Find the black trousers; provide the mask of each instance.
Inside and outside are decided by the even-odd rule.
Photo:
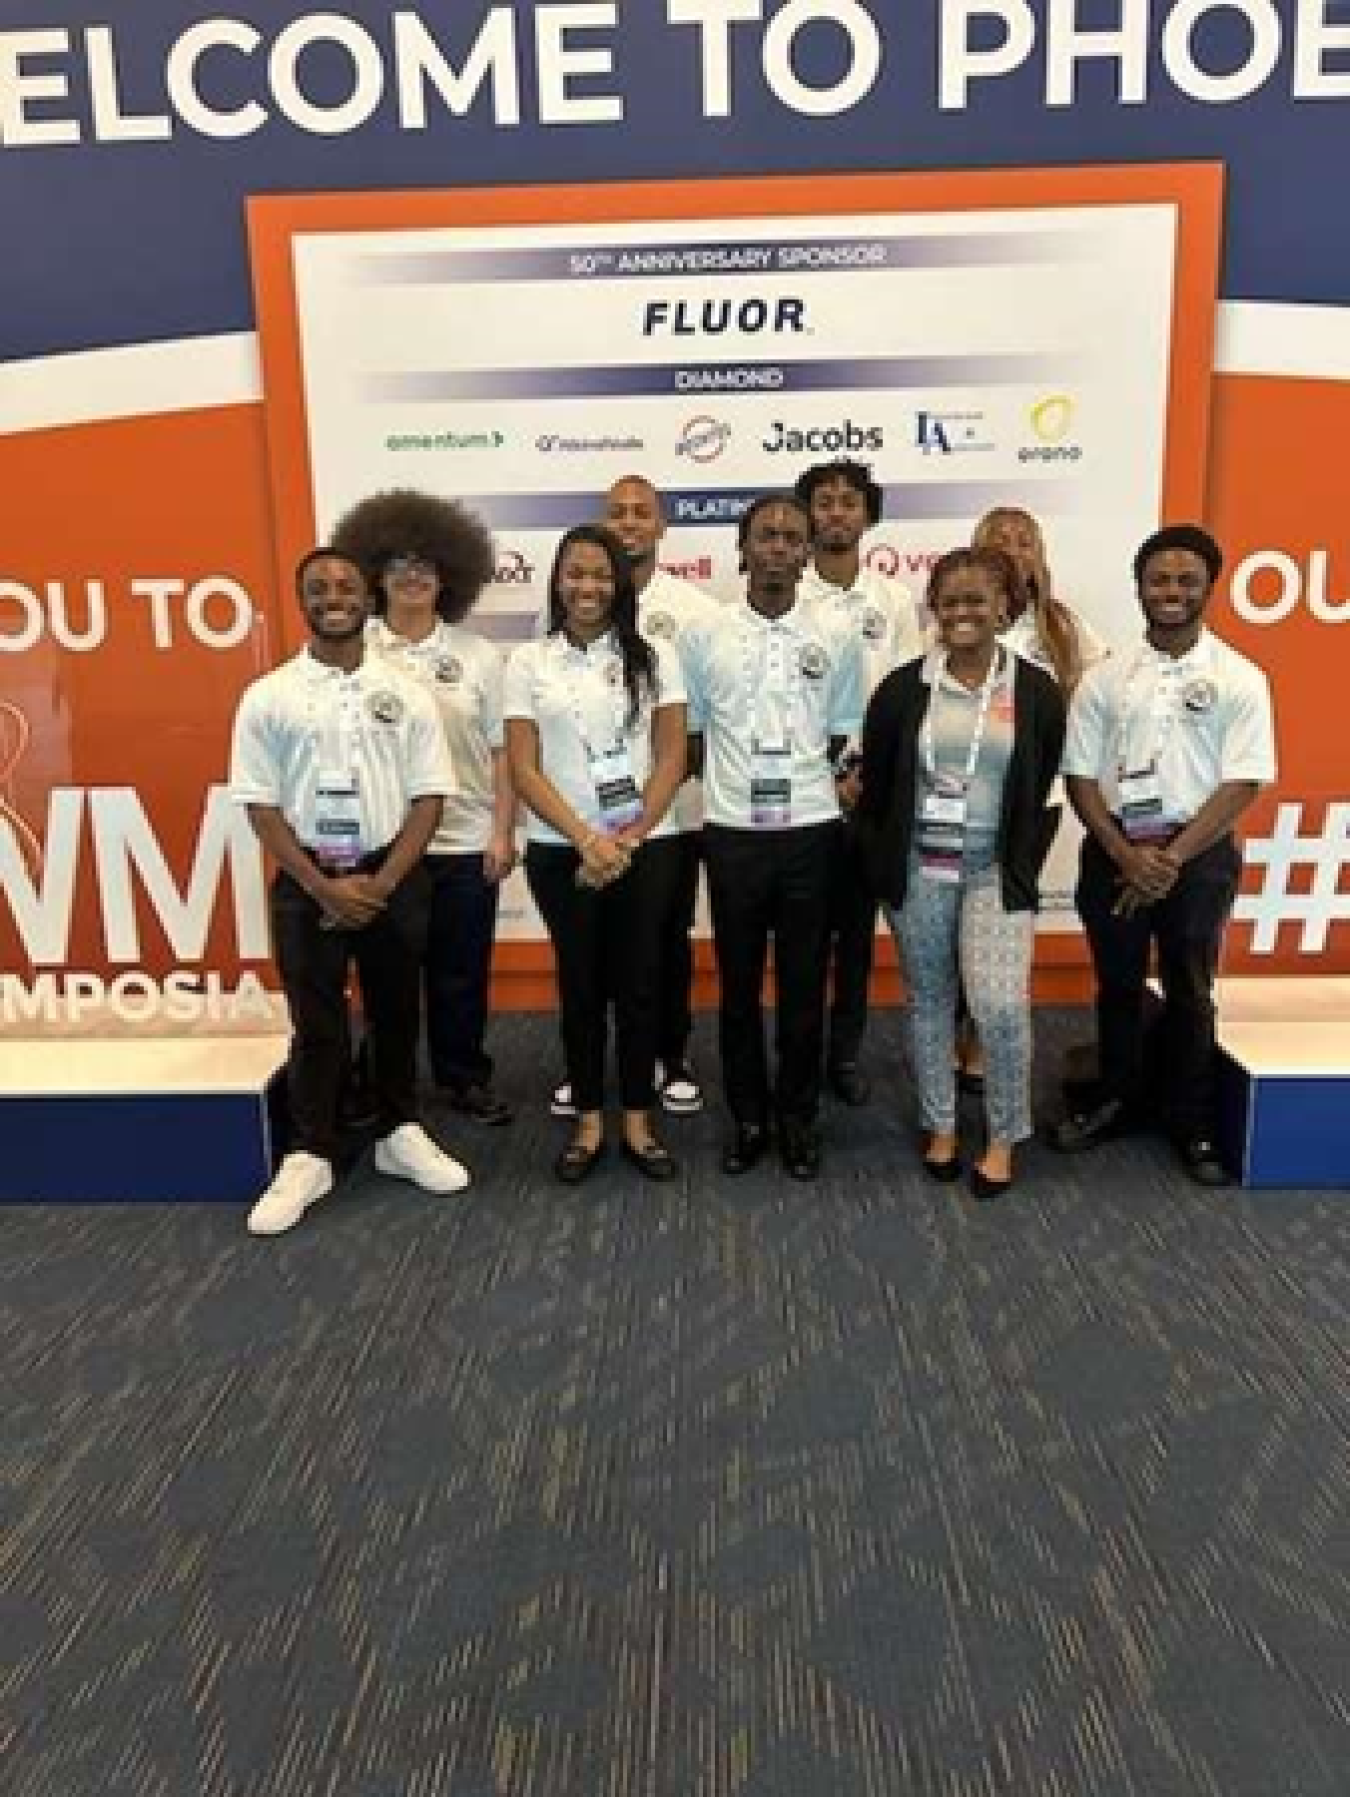
[[[564,1048],[573,1101],[580,1112],[598,1111],[603,1105],[607,1017],[612,998],[621,1102],[627,1110],[646,1109],[653,1105],[661,931],[678,862],[678,839],[658,837],[641,845],[623,878],[598,891],[576,886],[579,853],[569,845],[529,843],[524,864],[529,887],[549,932],[555,954]]]
[[[827,1061],[832,1068],[857,1062],[867,1019],[868,991],[873,964],[878,905],[863,864],[858,838],[848,821],[843,823],[831,862],[829,906],[832,994],[829,1017]]]
[[[1162,1025],[1170,1125],[1179,1137],[1212,1136],[1215,1123],[1215,1045],[1213,988],[1225,926],[1235,898],[1242,860],[1233,838],[1224,837],[1184,866],[1175,886],[1164,899],[1126,918],[1111,911],[1120,888],[1115,865],[1090,835],[1084,840],[1076,902],[1089,939],[1097,982],[1097,1019],[1101,1086],[1104,1096],[1139,1105],[1144,1091],[1144,1002],[1151,949],[1156,942],[1158,975],[1165,1000]]]
[[[338,1150],[338,1104],[349,1065],[350,1045],[347,1008],[347,980],[352,961],[357,966],[367,1029],[370,1075],[380,1136],[417,1117],[416,1071],[421,979],[429,910],[429,880],[420,865],[393,892],[383,913],[362,930],[324,930],[320,905],[283,871],[273,881],[270,910],[277,967],[291,1014],[293,1036],[287,1071],[287,1095],[293,1130],[293,1148],[332,1160]]]
[[[484,1048],[492,955],[500,887],[485,878],[482,853],[427,856],[425,863],[432,885],[425,970],[426,1019],[429,1056],[434,1079],[441,1086],[461,1087],[488,1081],[494,1067]]]
[[[657,1037],[657,1055],[667,1068],[684,1065],[692,1026],[691,995],[693,972],[693,949],[691,937],[695,916],[699,870],[703,855],[702,832],[686,832],[671,838],[672,883],[661,931]]]
[[[738,1122],[766,1124],[772,1109],[781,1119],[806,1123],[814,1119],[819,1103],[824,1025],[826,947],[831,865],[838,851],[839,823],[764,831],[707,826],[705,848],[721,995],[720,1042],[725,1100]],[[771,1091],[761,997],[771,937],[777,988],[777,1081]]]

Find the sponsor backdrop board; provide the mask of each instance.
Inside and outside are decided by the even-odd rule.
[[[736,184],[726,195],[769,216],[718,217],[719,183],[683,197],[695,216],[595,220],[605,190],[537,196],[546,223],[466,224],[464,195],[360,196],[344,229],[340,197],[283,198],[254,206],[260,305],[279,512],[294,501],[296,545],[321,536],[348,505],[381,487],[412,486],[464,498],[495,530],[500,577],[482,612],[487,629],[509,643],[534,629],[559,532],[595,514],[607,484],[637,470],[662,488],[670,521],[662,559],[728,601],[739,593],[734,524],[753,494],[786,487],[811,463],[845,455],[866,462],[884,489],[884,520],[867,548],[870,562],[905,581],[921,609],[925,569],[991,506],[1015,499],[1046,522],[1060,590],[1110,642],[1131,637],[1137,610],[1118,574],[1165,507],[1193,511],[1203,484],[1203,432],[1217,261],[1218,170],[1166,169],[835,181],[829,214],[801,210],[823,194],[817,183]],[[1067,825],[1050,871],[1046,928],[1077,930],[1068,892],[1078,834]],[[503,914],[503,932],[531,939],[543,931],[518,879]],[[661,204],[643,190],[624,190],[622,206]],[[1013,182],[1018,204],[991,205]]]

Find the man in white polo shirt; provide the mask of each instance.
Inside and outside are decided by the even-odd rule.
[[[1215,1145],[1214,978],[1242,864],[1232,828],[1277,769],[1270,691],[1264,672],[1204,629],[1203,617],[1223,562],[1213,537],[1196,525],[1176,525],[1155,532],[1138,550],[1133,569],[1147,628],[1142,645],[1092,666],[1073,695],[1063,766],[1070,799],[1086,829],[1077,901],[1090,942],[1096,974],[1100,1081],[1096,1103],[1060,1124],[1055,1141],[1065,1152],[1086,1149],[1131,1127],[1142,1101],[1144,1000],[1150,950],[1155,942],[1164,1004],[1170,1123],[1185,1168],[1201,1184],[1220,1187],[1230,1179]]]
[[[859,549],[865,533],[880,522],[883,496],[867,465],[843,459],[812,466],[799,477],[793,490],[810,515],[812,559],[799,588],[798,599],[830,625],[856,638],[862,661],[865,707],[880,681],[900,664],[923,656],[924,646],[912,595],[905,586],[863,566]],[[831,1088],[847,1105],[862,1106],[870,1096],[870,1084],[859,1063],[867,1016],[868,988],[873,964],[877,907],[849,819],[852,788],[849,778],[859,761],[859,745],[851,740],[836,767],[844,823],[831,880],[829,932],[832,985],[825,1067]]]
[[[825,954],[831,862],[837,851],[840,818],[831,761],[860,726],[864,706],[857,638],[797,603],[797,591],[808,553],[809,515],[795,496],[765,495],[754,501],[739,523],[739,540],[748,598],[687,635],[684,651],[691,734],[701,734],[706,808],[705,846],[721,994],[720,1033],[724,1088],[735,1128],[721,1164],[726,1173],[739,1176],[758,1164],[767,1146],[771,1114],[777,1114],[780,1154],[790,1176],[810,1180],[819,1173],[821,1154],[817,1124],[824,1026]],[[768,946],[772,937],[777,991],[777,1075],[770,1084],[761,1000]]]
[[[347,1059],[346,988],[350,961],[358,966],[372,1052],[372,1075],[381,1117],[376,1169],[438,1194],[465,1188],[468,1172],[433,1143],[417,1120],[415,1089],[421,969],[430,891],[421,860],[455,784],[435,705],[418,684],[367,652],[364,635],[372,601],[364,572],[346,557],[318,548],[300,561],[295,584],[311,637],[307,648],[245,690],[234,722],[229,786],[278,869],[270,898],[275,957],[293,1021],[287,1092],[295,1145],[249,1216],[249,1231],[263,1236],[285,1232],[333,1188],[339,1098]]]

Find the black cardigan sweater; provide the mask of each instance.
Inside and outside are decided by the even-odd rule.
[[[862,740],[862,792],[854,819],[873,892],[895,908],[903,903],[907,886],[918,776],[920,730],[932,692],[923,677],[924,662],[921,658],[892,671],[878,686],[867,711]],[[1051,676],[1027,660],[1015,657],[1013,742],[1003,790],[997,846],[1003,904],[1010,911],[1034,911],[1039,901],[1038,878],[1054,834],[1055,816],[1045,803],[1061,761],[1067,713],[1061,691]]]

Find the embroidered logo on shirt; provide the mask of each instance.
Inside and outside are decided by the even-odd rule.
[[[655,612],[646,614],[642,622],[642,630],[646,636],[672,640],[677,636],[677,623],[673,616],[666,613]]]
[[[863,638],[870,642],[879,642],[884,638],[886,630],[886,617],[884,611],[876,605],[869,605],[863,609],[861,617],[861,630]]]
[[[1193,713],[1204,713],[1211,709],[1217,700],[1217,688],[1212,680],[1202,677],[1197,677],[1188,682],[1184,688],[1182,696],[1185,707]]]
[[[402,721],[405,710],[404,703],[400,697],[391,691],[377,691],[369,696],[366,703],[367,711],[374,720],[384,725],[396,725]]]
[[[437,661],[434,667],[435,679],[440,683],[450,686],[456,686],[463,680],[464,669],[462,662],[454,656],[445,656]]]

